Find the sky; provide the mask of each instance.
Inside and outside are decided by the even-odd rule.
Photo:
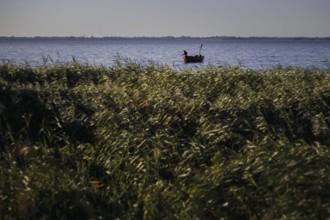
[[[96,37],[119,36],[124,37],[143,36],[152,37],[173,36],[177,37],[181,36],[204,37],[216,36],[259,37],[330,37],[330,0],[0,0],[0,36],[73,36]]]

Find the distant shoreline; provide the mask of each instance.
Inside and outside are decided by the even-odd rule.
[[[171,36],[159,37],[107,37],[87,37],[79,36],[81,37],[73,36],[64,36],[58,37],[42,36],[28,37],[6,36],[0,36],[0,40],[189,40],[187,39],[196,40],[261,40],[259,39],[266,40],[330,40],[330,37],[244,37],[226,36],[222,36],[200,37],[193,37],[187,36],[175,37]]]

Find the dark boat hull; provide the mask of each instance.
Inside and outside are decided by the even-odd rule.
[[[184,58],[184,63],[194,63],[203,62],[204,58],[204,56],[200,55],[193,56],[189,56],[185,55]]]

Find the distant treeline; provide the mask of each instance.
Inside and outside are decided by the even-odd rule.
[[[234,39],[243,40],[245,39],[250,40],[258,40],[262,39],[273,40],[330,40],[330,37],[247,37],[225,36],[221,36],[199,37],[184,36],[176,37],[172,36],[156,37],[145,37],[147,36],[140,37],[142,36],[136,37],[123,37],[115,36],[99,37],[89,36],[91,37],[79,36],[80,37],[74,36],[68,36],[58,37],[54,36],[50,37],[40,36],[30,37],[0,36],[0,40],[55,40],[96,40],[94,39],[101,40],[133,40],[131,39],[138,40],[142,40],[149,39],[147,40],[158,39],[193,39],[201,39],[206,40],[210,39],[231,40],[236,40]]]

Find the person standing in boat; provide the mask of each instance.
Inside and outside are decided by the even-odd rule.
[[[183,55],[186,56],[188,55],[187,51],[184,50],[184,51]]]

